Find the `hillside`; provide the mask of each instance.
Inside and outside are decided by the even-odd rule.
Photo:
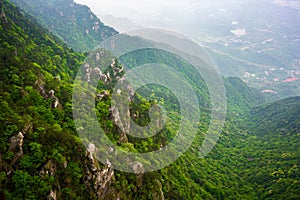
[[[232,1],[224,4],[209,2],[207,7],[200,7],[196,15],[192,17],[190,21],[185,28],[187,31],[190,27],[190,35],[197,37],[202,44],[206,47],[212,57],[220,67],[221,73],[225,76],[237,76],[244,80],[249,85],[267,93],[274,98],[280,99],[300,95],[299,84],[299,55],[295,52],[299,52],[299,26],[294,26],[299,23],[299,1],[266,1],[244,1],[240,3]],[[224,12],[220,12],[221,8]]]
[[[257,90],[246,85],[240,78],[234,77],[229,77],[224,79],[225,81],[225,85],[227,97],[227,101],[231,110],[235,111],[237,113],[244,112],[244,111],[253,107],[261,105],[265,103],[266,101],[266,97],[261,93]]]
[[[66,43],[75,50],[80,51],[89,51],[96,47],[100,42],[117,33],[114,29],[103,24],[92,12],[88,7],[83,5],[77,4],[72,0],[63,0],[65,1],[57,0],[11,0],[21,8],[27,13],[31,15],[41,24],[46,28],[57,35]]]
[[[274,103],[258,107],[254,109],[248,114],[247,123],[250,128],[258,135],[279,134],[285,135],[286,134],[296,134],[300,132],[300,97],[292,97],[282,100],[278,101]]]
[[[156,86],[142,87],[131,97],[129,115],[139,125],[144,126],[150,123],[150,115],[160,114],[156,111],[149,114],[150,107],[162,101],[166,107],[170,119],[157,135],[144,139],[136,138],[127,134],[126,129],[122,129],[117,124],[122,123],[123,127],[130,126],[126,120],[119,120],[122,110],[117,110],[112,104],[112,89],[118,79],[124,75],[123,66],[109,52],[98,49],[88,55],[73,51],[56,36],[43,27],[31,16],[25,14],[7,0],[2,0],[1,4],[0,33],[0,160],[0,199],[134,199],[281,199],[298,199],[299,172],[297,164],[299,160],[299,128],[297,120],[299,115],[299,98],[290,99],[263,106],[264,100],[260,93],[250,88],[242,81],[236,78],[224,79],[227,90],[228,108],[229,110],[226,123],[220,139],[212,152],[205,158],[199,158],[199,148],[209,126],[210,114],[209,95],[203,79],[185,62],[168,52],[147,50],[139,52],[139,58],[128,54],[119,59],[128,60],[133,66],[148,63],[154,58],[161,63],[170,65],[179,70],[179,74],[185,77],[195,89],[200,102],[201,116],[196,136],[188,151],[170,165],[157,171],[144,173],[144,166],[139,163],[126,163],[135,173],[121,172],[112,167],[109,160],[103,165],[94,157],[92,144],[86,149],[78,135],[79,131],[84,129],[88,123],[79,121],[83,125],[77,130],[74,122],[72,94],[74,88],[79,87],[81,98],[92,97],[98,122],[110,140],[124,152],[151,152],[169,144],[178,131],[178,123],[181,119],[178,103],[173,92],[165,88]],[[280,117],[275,125],[285,119],[288,125],[285,134],[275,126],[274,132],[260,135],[255,127],[263,120],[272,121],[273,115]],[[99,75],[101,80],[95,87],[97,95],[91,94],[86,90]],[[74,79],[77,72],[81,75],[83,86],[74,84]],[[74,112],[84,112],[88,105],[82,103]],[[186,134],[195,129],[194,124],[187,124]],[[92,58],[99,62],[106,70],[95,67]],[[273,126],[257,126],[271,131]],[[254,123],[241,123],[250,121],[252,114]],[[155,164],[159,164],[159,160],[154,160]],[[253,105],[261,107],[252,109]],[[118,95],[123,96],[122,90]]]
[[[24,15],[7,0],[1,2],[0,37],[0,69],[1,75],[0,106],[0,132],[1,136],[0,143],[0,186],[1,200],[4,196],[8,199],[44,199],[53,192],[54,188],[60,188],[60,196],[67,194],[72,195],[72,190],[84,195],[84,189],[78,186],[70,186],[64,179],[78,179],[78,167],[83,164],[78,161],[84,158],[84,154],[79,154],[72,149],[81,149],[81,144],[73,133],[73,128],[72,114],[70,108],[72,85],[71,83],[74,75],[83,61],[84,55],[73,51],[29,17]]]
[[[237,154],[243,156],[239,164],[241,167],[241,175],[253,185],[260,199],[298,199],[300,187],[300,172],[299,168],[300,152],[299,144],[300,138],[300,97],[293,97],[256,108],[249,112],[246,116],[241,130],[247,136],[242,136],[240,142],[236,147]]]

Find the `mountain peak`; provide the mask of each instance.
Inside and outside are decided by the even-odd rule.
[[[60,38],[72,48],[78,51],[89,51],[91,50],[104,40],[118,33],[117,31],[110,27],[103,24],[103,22],[93,13],[89,7],[75,3],[73,0],[27,0],[28,1],[20,0],[13,0],[11,1],[38,20],[43,26],[59,36]]]

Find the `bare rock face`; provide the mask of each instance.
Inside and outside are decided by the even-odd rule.
[[[100,101],[101,100],[105,97],[110,95],[108,94],[110,94],[108,90],[105,90],[103,91],[98,94],[97,93],[97,97]]]
[[[57,171],[57,167],[53,160],[50,159],[43,167],[40,171],[40,173],[39,171],[40,176],[48,175],[52,176],[56,176],[55,175]]]
[[[136,161],[131,163],[130,164],[130,165],[133,170],[135,174],[143,174],[144,172],[144,168],[142,163]]]
[[[26,134],[31,130],[32,131],[33,126],[32,122],[28,122],[24,127],[22,130],[22,133],[24,133],[24,136]]]
[[[105,52],[101,50],[92,55],[90,63],[84,63],[82,74],[83,72],[83,77],[86,82],[95,84],[94,80],[95,81],[102,81],[105,85],[114,84],[116,79],[123,86],[118,91],[119,96],[123,96],[128,94],[125,98],[128,103],[134,95],[134,91],[132,87],[128,84],[126,84],[126,77],[124,74],[124,67],[119,65],[118,64],[116,59],[112,58],[109,69],[102,71],[100,66],[107,65],[106,61],[104,61],[105,64],[101,61],[105,53]],[[114,122],[119,128],[118,132],[120,137],[118,143],[124,143],[128,142],[127,135],[130,129],[130,114],[129,107],[121,105],[119,106],[111,106],[110,110],[112,118]],[[98,94],[97,93],[97,98],[100,100],[110,95],[109,91],[105,90]]]
[[[10,142],[9,151],[10,151],[16,154],[15,155],[12,161],[12,164],[14,164],[18,159],[22,157],[23,153],[23,145],[24,135],[30,130],[32,130],[32,123],[30,122],[28,123],[26,123],[26,124],[22,130],[22,133],[21,131],[16,135],[12,136],[9,141]],[[0,160],[1,162],[1,157]],[[0,165],[1,167],[1,163]]]
[[[0,17],[6,22],[4,23],[8,23],[8,22],[5,12],[2,10],[0,14]]]
[[[120,138],[118,142],[120,144],[128,142],[127,136],[129,132],[131,127],[130,122],[131,124],[131,118],[129,106],[129,103],[134,95],[134,89],[127,83],[126,82],[126,76],[124,76],[118,80],[120,88],[116,88],[116,93],[113,97],[113,104],[110,109],[113,118],[114,124],[118,126],[120,130],[119,132]]]
[[[122,68],[118,68],[116,65],[116,61],[113,57],[112,61],[111,65],[110,65],[113,71],[114,78],[115,77],[119,74],[121,74],[124,70],[123,66],[120,67]]]
[[[129,100],[133,97],[135,93],[134,94],[134,90],[133,88],[130,84],[126,83],[126,81],[128,82],[126,79],[126,75],[125,75],[121,77],[118,81],[121,85],[122,83],[123,89],[128,95],[128,100]]]
[[[47,196],[47,200],[57,200],[57,192],[56,191],[51,189],[49,195]]]
[[[39,172],[39,174],[41,177],[48,176],[55,176],[55,175],[57,171],[57,166],[53,160],[51,158],[42,168]],[[48,200],[57,200],[57,192],[56,190],[52,188],[49,193],[47,197],[45,198]]]
[[[89,64],[86,63],[83,68],[84,68],[85,80],[89,83],[91,83],[92,80],[99,80],[106,84],[108,84],[112,80],[110,76],[109,72],[103,73],[99,67],[92,68]],[[96,61],[98,57],[96,55]]]
[[[98,200],[99,199],[117,199],[116,195],[116,191],[114,187],[111,186],[112,183],[114,179],[114,171],[111,167],[111,165],[109,161],[107,161],[108,165],[101,168],[99,163],[95,160],[92,154],[94,146],[93,144],[90,144],[88,150],[92,150],[86,152],[85,171],[84,182],[88,187],[90,191],[87,191],[91,194],[96,194]]]
[[[48,95],[45,88],[42,80],[40,79],[38,79],[34,84],[33,88],[35,88],[39,93],[39,94],[45,98],[49,97],[48,96]]]
[[[22,151],[23,140],[24,136],[23,136],[22,132],[20,132],[16,135],[11,137],[10,140],[10,145],[9,150],[15,152],[17,149],[18,146],[18,150],[21,151]]]
[[[114,124],[116,124],[119,128],[119,135],[120,137],[118,143],[120,143],[120,144],[128,142],[127,134],[130,129],[130,114],[129,109],[124,109],[120,110],[120,108],[116,106],[112,106],[110,109],[111,112],[113,117]]]
[[[14,164],[23,154],[23,150],[22,148],[23,144],[23,140],[24,136],[22,132],[20,132],[16,135],[11,137],[10,140],[10,144],[9,151],[15,152],[15,155],[13,159],[12,164]]]
[[[39,94],[45,98],[51,98],[52,100],[52,108],[56,108],[59,107],[59,99],[53,94],[55,93],[54,90],[51,90],[47,93],[43,82],[42,79],[40,79],[36,81],[33,86],[39,93]]]
[[[89,64],[85,64],[84,66],[84,70],[86,79],[86,81],[90,83],[91,79],[91,73],[92,69]]]
[[[52,108],[57,108],[59,105],[59,99],[53,94],[55,93],[54,90],[51,90],[48,92],[49,98],[53,99],[52,100]]]

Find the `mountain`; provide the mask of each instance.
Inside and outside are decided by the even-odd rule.
[[[84,158],[84,154],[78,154],[74,149],[79,150],[82,145],[73,133],[72,113],[70,109],[72,86],[72,81],[85,56],[72,50],[56,37],[40,26],[30,16],[26,16],[9,1],[5,0],[1,2],[0,35],[0,69],[1,73],[0,106],[1,111],[0,118],[0,187],[1,199],[46,199],[48,195],[53,196],[56,188],[60,188],[58,196],[73,195],[75,190],[77,194],[85,195],[85,191],[80,185],[72,186],[68,182],[79,178],[78,170],[81,165],[80,159]]]
[[[195,14],[188,26],[193,27],[189,30],[191,35],[197,38],[205,46],[212,57],[220,67],[221,73],[225,76],[235,76],[239,77],[245,81],[251,86],[278,99],[299,95],[300,93],[299,86],[300,82],[299,71],[299,55],[295,52],[299,52],[299,2],[295,1],[263,1],[257,2],[255,1],[243,2],[244,3],[229,2],[225,4],[211,4],[196,9]]]
[[[245,81],[248,85],[257,89],[275,99],[280,99],[288,97],[300,95],[300,73],[299,69],[300,65],[299,50],[300,45],[299,26],[300,22],[299,13],[299,1],[283,0],[265,0],[261,1],[253,0],[246,0],[242,2],[230,0],[224,2],[219,0],[208,2],[203,0],[199,0],[190,5],[181,5],[179,1],[171,5],[165,4],[160,6],[152,2],[152,10],[145,7],[140,8],[134,5],[130,8],[134,11],[128,12],[125,5],[118,9],[119,13],[114,10],[110,11],[116,16],[125,16],[135,23],[139,23],[145,27],[160,27],[178,31],[187,35],[203,45],[213,59],[218,64],[221,74],[227,77],[238,77]]]
[[[241,130],[247,136],[242,136],[236,146],[236,153],[241,157],[239,165],[241,170],[240,175],[252,184],[257,192],[259,199],[295,199],[299,198],[300,172],[298,165],[300,157],[299,141],[300,139],[300,97],[293,97],[285,99],[266,105],[255,108],[246,115]]]
[[[242,110],[246,110],[250,108],[264,104],[267,100],[265,96],[257,90],[253,88],[251,88],[244,82],[239,78],[235,77],[229,77],[225,79],[225,86],[227,95],[227,99],[229,106],[233,109],[241,111]]]
[[[144,139],[132,137],[116,125],[121,122],[125,127],[129,124],[123,120],[118,120],[123,109],[118,110],[112,104],[112,89],[117,80],[124,74],[119,60],[114,58],[110,52],[98,49],[89,55],[74,51],[48,30],[42,27],[33,17],[26,14],[7,0],[3,0],[1,4],[0,33],[0,179],[0,199],[7,199],[218,199],[299,199],[299,171],[297,165],[299,158],[298,110],[299,98],[289,99],[262,106],[264,100],[260,93],[248,87],[244,82],[237,78],[224,79],[227,93],[229,111],[225,127],[217,144],[211,153],[205,158],[199,158],[199,148],[209,126],[210,114],[209,95],[203,79],[197,75],[187,63],[168,52],[146,50],[139,52],[139,58],[127,54],[121,59],[130,61],[132,65],[147,63],[156,57],[161,63],[166,63],[176,67],[181,75],[185,77],[197,91],[201,107],[201,118],[195,139],[186,153],[170,165],[160,170],[146,173],[140,163],[128,163],[135,173],[128,173],[116,170],[111,165],[109,160],[103,165],[93,156],[92,143],[87,151],[77,133],[86,127],[86,120],[78,131],[74,123],[72,93],[78,86],[74,81],[78,71],[85,83],[79,87],[81,97],[86,98],[92,96],[98,121],[112,142],[126,152],[148,152],[159,149],[170,142],[177,132],[181,114],[178,110],[178,103],[172,91],[156,86],[144,87],[137,91],[130,101],[130,110],[127,114],[138,124],[142,126],[149,124],[149,113],[150,107],[163,100],[171,119],[156,136]],[[264,134],[259,134],[256,130],[261,120],[272,121],[273,114],[281,118],[274,122],[276,124],[285,119],[287,127],[286,132],[266,125]],[[96,87],[97,95],[91,94],[85,89],[98,75],[102,78]],[[108,70],[100,70],[86,61],[94,57],[104,66],[108,66]],[[74,110],[84,112],[87,105],[85,104]],[[251,115],[255,116],[255,124],[247,124],[251,119]],[[194,125],[187,124],[188,131],[195,129]],[[118,91],[118,97],[122,96],[122,91]],[[83,71],[79,66],[86,66]],[[150,100],[146,99],[146,95],[150,96]],[[159,159],[153,161],[159,164]],[[273,130],[268,134],[266,130]],[[283,116],[279,114],[284,111]],[[151,113],[157,115],[155,111]]]
[[[248,121],[250,126],[255,124],[255,128],[251,128],[256,131],[256,133],[260,135],[273,134],[283,134],[281,135],[290,134],[296,134],[300,132],[300,97],[293,97],[278,101],[274,103],[258,107],[252,110],[248,115]]]
[[[82,51],[88,51],[94,48],[102,41],[113,35],[117,34],[117,31],[112,28],[105,25],[97,18],[88,7],[83,5],[77,4],[72,0],[45,0],[47,1],[40,0],[11,0],[13,2],[33,17],[46,28],[57,35],[66,43],[75,50]]]

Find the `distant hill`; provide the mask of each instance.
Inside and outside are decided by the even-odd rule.
[[[300,133],[300,97],[296,96],[298,97],[293,97],[285,99],[266,105],[258,107],[254,109],[248,114],[247,118],[247,122],[248,126],[252,127],[258,135],[272,134],[279,133],[284,135],[287,134],[295,134]]]
[[[237,76],[246,81],[249,86],[257,88],[261,91],[269,92],[270,96],[280,99],[300,95],[300,74],[299,69],[300,65],[299,60],[300,43],[299,36],[299,1],[292,1],[286,0],[274,1],[246,1],[240,2],[230,1],[225,4],[212,2],[208,2],[206,7],[199,6],[195,15],[185,25],[184,30],[188,30],[191,35],[199,40],[205,47],[219,67],[221,73],[225,76]],[[288,78],[297,78],[298,80],[287,82]]]
[[[153,57],[162,63],[172,65],[189,81],[199,97],[202,110],[197,135],[187,152],[169,166],[157,171],[144,173],[143,165],[132,165],[134,169],[143,169],[135,173],[126,173],[114,169],[108,159],[106,164],[101,164],[84,148],[75,128],[72,111],[72,97],[75,74],[86,58],[86,54],[75,52],[50,32],[7,0],[2,0],[0,6],[0,199],[73,199],[214,199],[299,199],[300,183],[299,158],[299,97],[287,99],[263,106],[264,100],[260,93],[248,87],[244,82],[237,78],[224,79],[227,95],[229,111],[225,127],[217,144],[210,154],[204,159],[199,157],[199,147],[209,125],[209,93],[204,81],[191,66],[167,52],[143,50],[138,58],[130,55],[124,56],[134,66],[149,62]],[[118,59],[114,60],[103,52],[110,68],[103,73],[107,79],[98,86],[95,110],[100,124],[105,130],[108,137],[126,152],[147,152],[162,148],[177,132],[177,125],[170,120],[180,120],[180,114],[177,110],[177,101],[173,100],[174,95],[172,91],[155,87],[145,90],[153,100],[148,102],[142,95],[143,90],[132,99],[130,112],[134,121],[142,125],[147,124],[149,109],[155,103],[156,97],[163,97],[164,103],[170,109],[170,119],[160,133],[152,137],[140,139],[122,133],[115,123],[116,118],[111,111],[111,86],[120,74],[122,67]],[[85,74],[87,78],[99,75],[99,70],[88,68]],[[245,127],[238,127],[238,123],[245,123]],[[82,86],[83,98],[87,95]],[[107,78],[109,71],[111,75],[112,81]],[[84,104],[80,109],[86,109]],[[88,75],[87,71],[94,73]]]
[[[142,26],[134,23],[132,22],[128,19],[127,18],[115,17],[111,15],[101,15],[100,17],[103,22],[108,24],[110,25],[120,32],[125,32],[125,33],[131,30],[140,29],[142,28]]]
[[[300,138],[300,97],[292,97],[275,102],[271,104],[258,107],[249,112],[241,124],[245,123],[239,132],[244,133],[236,141],[235,152],[239,162],[234,164],[239,168],[241,177],[253,185],[253,188],[260,199],[299,199],[300,181],[300,172],[299,168],[300,150],[299,146]],[[229,161],[234,163],[233,158]]]
[[[64,40],[69,46],[75,50],[80,51],[87,51],[91,50],[95,47],[102,41],[111,36],[117,34],[117,31],[110,27],[103,24],[91,10],[86,6],[77,4],[72,0],[12,0],[12,2],[34,17],[40,23],[46,28],[56,34]]]
[[[239,78],[235,77],[228,77],[230,78],[225,78],[225,82],[224,80],[226,91],[228,104],[232,107],[232,109],[236,111],[239,110],[249,109],[250,108],[264,104],[266,101],[265,96],[257,90],[253,88],[251,88]]]

